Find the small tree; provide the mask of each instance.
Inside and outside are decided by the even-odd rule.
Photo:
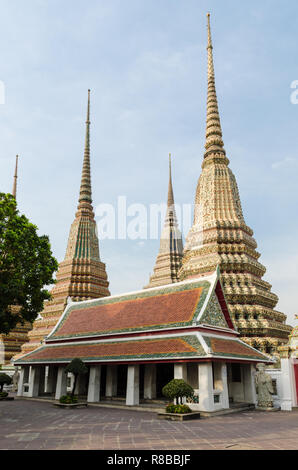
[[[173,380],[169,382],[166,386],[163,387],[162,392],[163,395],[173,401],[175,399],[177,400],[177,404],[182,404],[183,402],[183,398],[186,397],[186,398],[191,397],[194,395],[194,389],[187,383],[182,379],[173,379]]]
[[[52,254],[48,236],[39,236],[37,227],[31,223],[24,215],[20,215],[17,209],[16,200],[12,195],[0,193],[0,333],[8,334],[19,323],[23,324],[27,322],[32,323],[43,309],[44,301],[51,298],[50,292],[44,287],[55,283],[53,275],[59,266]]]
[[[11,377],[4,373],[1,373],[0,376],[0,394],[1,392],[2,394],[4,385],[9,385],[13,382],[12,381]]]
[[[72,373],[74,376],[74,381],[73,388],[71,394],[72,397],[74,397],[75,390],[78,376],[81,374],[85,374],[88,372],[88,368],[86,366],[80,358],[74,358],[66,368],[65,371],[66,375],[68,373]]]

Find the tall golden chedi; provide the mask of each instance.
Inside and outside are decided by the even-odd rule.
[[[46,303],[44,309],[39,316],[43,318],[35,320],[32,330],[29,334],[29,342],[23,345],[20,356],[37,348],[43,340],[55,326],[66,306],[69,298],[73,301],[80,301],[109,296],[108,282],[105,265],[100,259],[97,229],[92,204],[91,176],[90,167],[90,90],[88,90],[88,100],[86,129],[85,148],[78,207],[74,221],[71,226],[65,258],[59,265],[56,283],[51,292],[52,300]]]
[[[169,180],[168,191],[167,210],[163,229],[160,242],[160,247],[155,266],[153,275],[150,278],[149,284],[145,287],[148,288],[174,283],[179,281],[178,272],[181,266],[183,254],[183,247],[182,236],[178,226],[175,208],[174,196],[172,182],[171,155],[169,155]]]
[[[243,339],[249,344],[267,353],[275,353],[278,346],[286,343],[292,328],[285,324],[286,316],[274,309],[278,301],[278,297],[271,292],[271,285],[263,280],[266,269],[259,261],[260,254],[256,251],[257,245],[253,237],[253,231],[245,224],[236,179],[229,166],[229,162],[224,147],[215,83],[212,42],[210,24],[210,17],[208,13],[208,93],[207,106],[206,149],[202,166],[202,172],[198,182],[195,199],[194,222],[187,237],[181,269],[178,276],[183,280],[212,273],[219,265],[225,293],[234,321]]]

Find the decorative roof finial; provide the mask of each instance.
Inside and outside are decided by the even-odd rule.
[[[212,44],[211,30],[210,23],[210,13],[207,13],[208,29],[208,48],[211,47],[211,48],[213,47]]]
[[[208,56],[208,86],[207,109],[206,134],[206,142],[205,147],[206,149],[205,158],[212,153],[219,153],[225,155],[224,145],[222,137],[222,132],[219,113],[215,83],[215,79],[213,55],[213,50],[210,21],[210,12],[207,15],[208,42],[207,46]]]
[[[15,169],[14,180],[12,194],[15,199],[16,199],[17,187],[18,170],[18,161],[19,155],[16,155],[16,162]]]
[[[168,207],[170,207],[174,206],[174,198],[172,182],[172,177],[171,160],[171,152],[169,155],[169,178],[168,195]]]
[[[83,166],[80,190],[79,203],[79,208],[81,208],[81,204],[87,203],[89,205],[89,209],[92,202],[91,177],[90,166],[90,88],[88,91],[87,117],[86,122],[86,126],[85,145]]]

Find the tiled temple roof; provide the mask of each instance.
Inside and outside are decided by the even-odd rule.
[[[129,332],[146,331],[169,328],[187,327],[200,322],[201,317],[204,323],[211,323],[210,316],[203,315],[210,300],[210,296],[216,287],[218,272],[213,275],[202,279],[183,282],[123,295],[70,304],[54,330],[48,337],[48,341],[74,338],[99,336],[105,334],[113,334]],[[228,324],[221,312],[222,320],[218,326],[228,328]]]
[[[253,348],[249,346],[243,342],[239,340],[232,340],[219,337],[217,338],[213,337],[209,337],[203,336],[203,337],[210,349],[212,356],[229,357],[245,357],[255,359],[264,360],[264,354]]]
[[[23,358],[20,362],[58,362],[69,361],[75,357],[79,357],[84,361],[90,360],[107,361],[112,360],[117,361],[121,360],[146,359],[189,358],[206,356],[206,353],[200,343],[196,335],[191,336],[171,337],[166,337],[155,339],[145,339],[122,341],[95,342],[81,343],[76,343],[69,345],[47,345],[37,350]]]
[[[18,361],[18,364],[35,363],[43,364],[56,363],[68,363],[75,357],[79,357],[86,362],[115,362],[146,361],[150,360],[163,361],[179,360],[183,359],[194,360],[194,359],[203,360],[214,358],[228,358],[236,360],[270,361],[265,355],[251,348],[238,339],[214,338],[200,335],[199,333],[179,336],[165,336],[152,339],[140,338],[134,340],[102,341],[66,344],[58,344],[52,345],[48,344],[30,353]]]

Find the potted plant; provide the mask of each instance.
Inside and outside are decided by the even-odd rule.
[[[12,400],[13,398],[14,397],[9,397],[8,399],[8,392],[4,391],[3,390],[4,385],[10,385],[12,382],[12,380],[10,376],[4,373],[1,373],[0,376],[0,400]]]
[[[201,417],[199,413],[193,413],[189,406],[183,404],[183,399],[191,397],[194,395],[194,389],[187,383],[182,379],[174,379],[167,384],[167,385],[163,387],[162,392],[163,395],[176,403],[171,403],[167,405],[165,413],[159,413],[158,417],[167,419],[180,420],[197,418]]]
[[[86,366],[80,358],[74,358],[68,365],[65,369],[65,374],[72,373],[74,376],[74,381],[71,393],[66,395],[61,396],[60,400],[59,401],[60,404],[66,406],[78,406],[83,404],[78,402],[78,398],[74,395],[75,393],[76,386],[79,375],[83,375],[87,373],[88,372],[88,368]]]

